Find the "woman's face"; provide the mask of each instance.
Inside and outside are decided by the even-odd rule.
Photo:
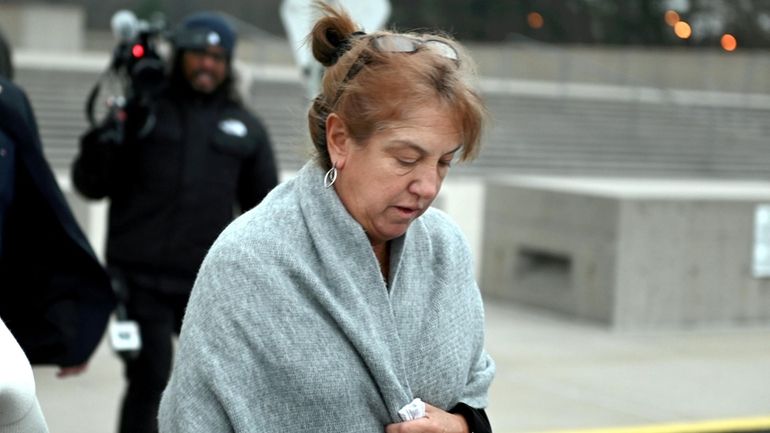
[[[374,135],[365,143],[357,143],[347,135],[338,118],[333,113],[327,126],[328,138],[342,146],[330,145],[330,152],[339,172],[338,177],[334,186],[342,202],[348,211],[363,227],[374,246],[403,235],[412,221],[424,213],[434,200],[449,169],[455,153],[461,146],[461,136],[457,128],[451,123],[449,113],[437,103],[426,105],[414,111],[407,121],[399,122],[387,129]]]

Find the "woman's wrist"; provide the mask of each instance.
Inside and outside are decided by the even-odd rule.
[[[491,433],[492,431],[491,426],[485,411],[482,409],[476,409],[464,403],[458,403],[447,412],[462,417],[465,422],[464,424],[467,428],[466,432],[471,433]]]
[[[454,413],[450,413],[451,417],[455,419],[457,428],[451,430],[460,433],[471,433],[470,428],[468,422],[465,417],[461,414]]]

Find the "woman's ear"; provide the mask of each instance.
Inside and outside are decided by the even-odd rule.
[[[344,166],[351,144],[347,129],[342,119],[335,113],[331,113],[327,116],[326,123],[326,136],[327,148],[332,161],[339,170]]]

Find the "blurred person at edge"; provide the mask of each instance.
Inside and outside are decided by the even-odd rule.
[[[473,272],[470,250],[458,227],[442,212],[430,207],[454,158],[469,160],[477,153],[485,111],[482,102],[469,83],[471,61],[456,42],[441,36],[384,32],[363,34],[345,12],[319,3],[324,15],[316,23],[310,37],[315,58],[326,66],[322,92],[314,101],[308,115],[310,133],[317,155],[293,179],[276,188],[259,206],[234,221],[215,242],[203,263],[188,305],[172,375],[159,406],[160,432],[367,432],[491,432],[485,410],[495,365],[484,349],[483,306]]]
[[[245,108],[236,94],[232,62],[237,36],[224,17],[212,12],[200,12],[184,18],[174,37],[174,51],[170,76],[151,110],[155,119],[149,132],[144,133],[128,112],[125,141],[119,143],[109,142],[109,126],[88,130],[81,140],[81,151],[74,161],[73,180],[78,190],[87,197],[97,199],[106,197],[110,199],[107,247],[107,260],[110,272],[125,288],[125,305],[128,318],[138,322],[142,344],[138,356],[124,359],[127,383],[118,427],[121,433],[157,432],[157,408],[171,370],[173,336],[179,332],[186,304],[200,264],[206,252],[224,227],[233,220],[237,212],[253,208],[277,183],[277,170],[270,141],[262,123]]]
[[[32,364],[51,364],[60,366],[59,376],[65,376],[81,371],[101,339],[114,304],[114,297],[107,274],[100,264],[68,205],[52,171],[45,158],[33,109],[24,90],[11,81],[13,72],[9,47],[0,40],[0,56],[8,60],[0,71],[0,316],[21,346]]]
[[[0,432],[7,433],[48,433],[47,425],[35,392],[35,383],[32,369],[22,349],[0,318],[0,352],[2,356],[0,360]]]
[[[102,337],[114,304],[114,297],[108,276],[100,264],[75,219],[44,156],[34,113],[25,91],[10,81],[13,76],[10,48],[0,33],[0,431],[26,432],[48,432],[36,395],[31,364],[58,365],[60,378],[82,372]]]

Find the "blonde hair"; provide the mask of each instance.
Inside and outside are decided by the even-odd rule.
[[[309,131],[315,148],[316,158],[322,167],[330,169],[331,163],[326,144],[326,119],[331,112],[336,113],[343,121],[352,137],[359,143],[364,143],[375,133],[389,128],[392,123],[406,119],[413,111],[426,104],[437,100],[448,109],[463,138],[460,160],[472,160],[477,154],[480,146],[481,132],[486,116],[484,104],[470,83],[474,68],[472,61],[455,41],[444,35],[429,35],[429,39],[439,40],[453,47],[458,54],[458,60],[448,59],[429,49],[420,49],[410,54],[383,52],[372,46],[370,38],[377,35],[402,34],[393,32],[380,32],[364,36],[345,12],[318,1],[316,5],[324,14],[315,24],[309,37],[314,57],[326,67],[322,83],[322,92],[315,99],[308,112]],[[354,77],[348,77],[350,69],[365,58],[366,62]],[[427,35],[405,34],[423,40]]]

